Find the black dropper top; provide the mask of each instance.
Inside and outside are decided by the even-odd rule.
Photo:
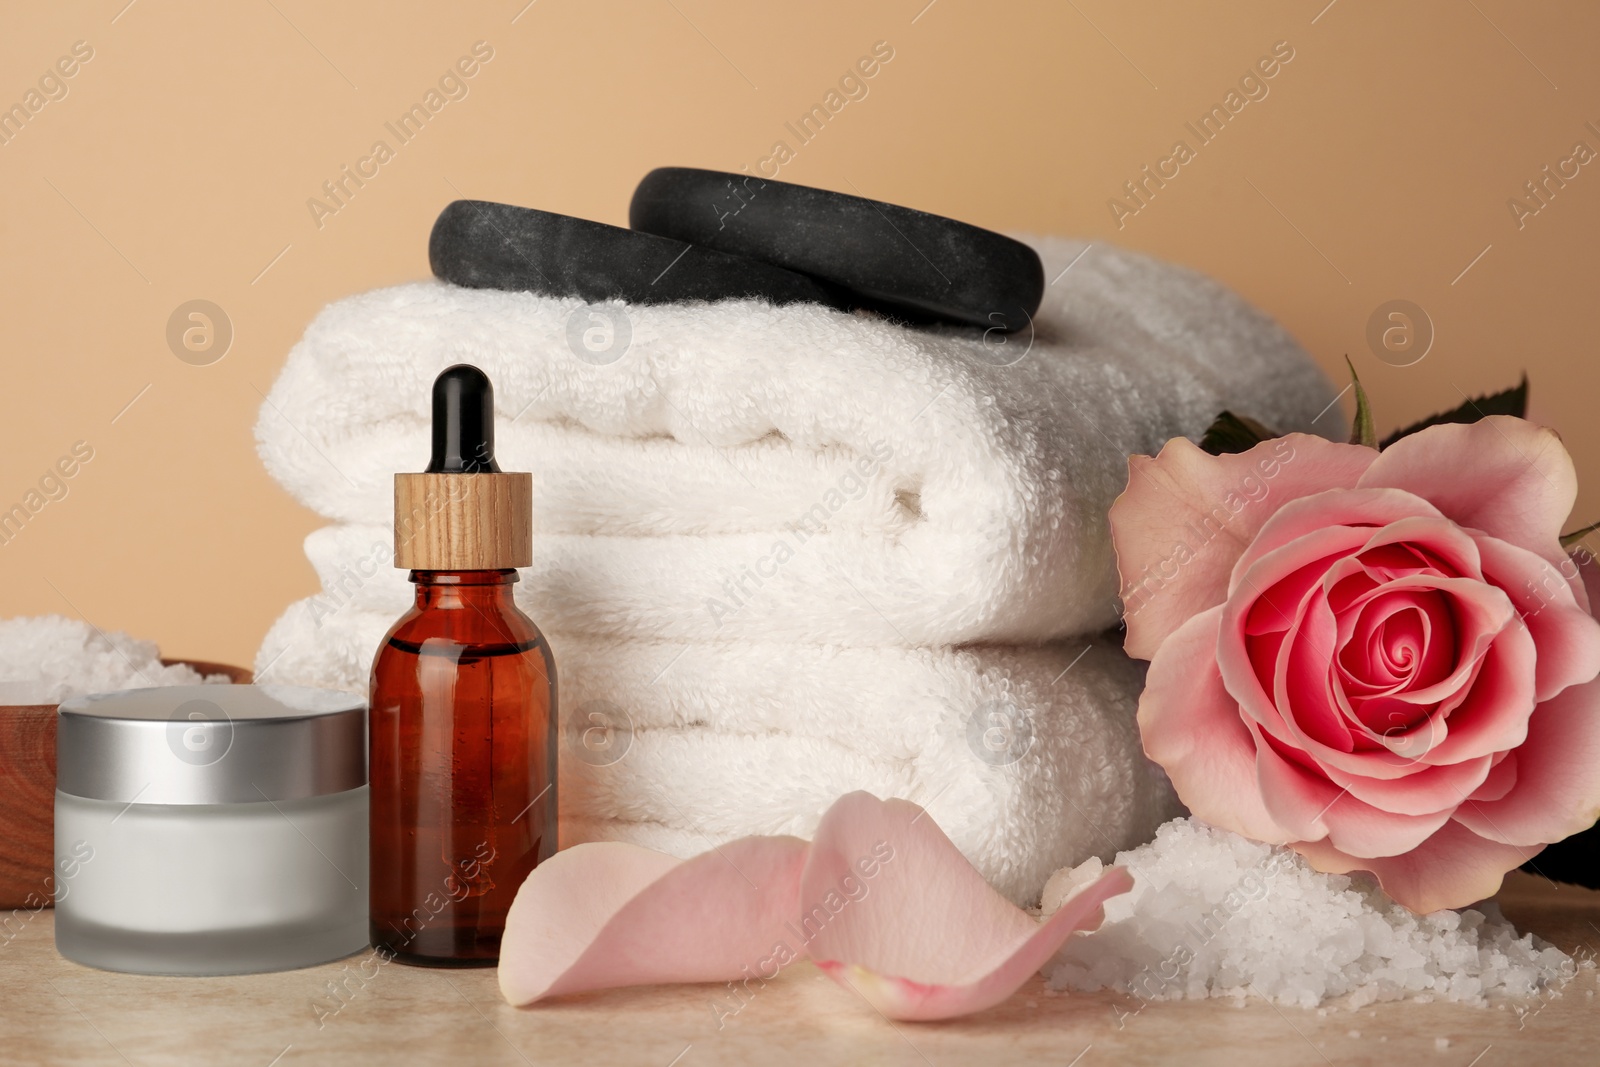
[[[442,371],[435,380],[432,399],[432,455],[424,473],[501,473],[494,456],[493,388],[489,379],[480,369],[467,364],[457,364]]]

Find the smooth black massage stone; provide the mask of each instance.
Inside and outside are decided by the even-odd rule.
[[[1037,254],[1024,243],[969,224],[893,204],[748,175],[689,168],[659,168],[647,174],[636,189],[630,206],[630,226],[639,230],[774,264],[838,286],[855,295],[857,304],[907,316],[1016,330],[1027,327],[1044,293],[1043,267]]]
[[[778,304],[813,302],[841,308],[847,302],[826,285],[783,268],[700,247],[682,241],[535,209],[482,201],[460,200],[450,203],[437,218],[429,240],[430,267],[439,279],[466,287],[532,292],[593,302],[614,298],[641,304],[755,298]]]

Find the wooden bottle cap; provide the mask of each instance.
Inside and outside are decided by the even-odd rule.
[[[532,565],[531,539],[532,474],[524,472],[475,472],[471,473],[396,473],[395,478],[395,567],[411,570],[491,570],[527,567]]]

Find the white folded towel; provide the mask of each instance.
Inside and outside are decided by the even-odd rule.
[[[550,636],[557,665],[563,723],[560,768],[561,844],[622,839],[686,857],[747,833],[810,836],[820,815],[839,795],[857,789],[919,801],[993,885],[1019,904],[1032,904],[1050,873],[1095,855],[1104,859],[1149,839],[1157,825],[1180,812],[1164,776],[1142,756],[1134,716],[1144,670],[1107,639],[1079,639],[1033,648],[849,648],[748,642],[679,644]],[[347,607],[327,615],[303,600],[290,608],[269,633],[259,658],[270,681],[338,687],[365,693],[370,661],[394,617]]]
[[[1102,245],[1047,239],[1036,242],[1051,282],[1032,331],[1009,336],[966,329],[907,329],[874,315],[744,301],[688,306],[581,305],[553,298],[420,283],[371,292],[332,304],[309,326],[263,406],[256,433],[265,466],[295,497],[332,520],[383,527],[391,521],[393,473],[421,469],[428,455],[430,382],[449,363],[473,362],[495,382],[500,466],[535,472],[535,566],[524,573],[524,594],[538,622],[562,633],[646,635],[659,640],[739,639],[909,645],[1044,641],[1113,624],[1117,587],[1105,513],[1125,481],[1127,454],[1153,453],[1172,435],[1199,435],[1221,408],[1233,408],[1284,430],[1337,430],[1331,386],[1287,334],[1220,285],[1185,270]],[[597,357],[582,343],[585,329],[604,331],[597,314],[614,322],[611,351]]]

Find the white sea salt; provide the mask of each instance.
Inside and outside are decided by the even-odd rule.
[[[123,689],[175,685],[224,684],[231,680],[224,674],[204,676],[187,665],[161,665],[157,645],[119,631],[100,631],[87,623],[57,615],[0,619],[0,704],[54,704],[77,695]]]
[[[1392,901],[1364,876],[1331,875],[1314,871],[1293,850],[1261,844],[1188,818],[1162,825],[1152,843],[1118,854],[1114,862],[1134,873],[1134,889],[1105,903],[1106,922],[1097,932],[1073,938],[1044,969],[1050,988],[1090,991],[1108,988],[1149,1000],[1258,995],[1280,1004],[1314,1008],[1341,998],[1335,1007],[1352,1010],[1378,1001],[1435,999],[1483,1005],[1492,997],[1529,997],[1571,979],[1579,966],[1570,956],[1531,935],[1519,936],[1492,902],[1470,909],[1418,916]],[[1104,865],[1093,859],[1052,876],[1044,891],[1043,911],[1052,913],[1072,891],[1099,876]]]

